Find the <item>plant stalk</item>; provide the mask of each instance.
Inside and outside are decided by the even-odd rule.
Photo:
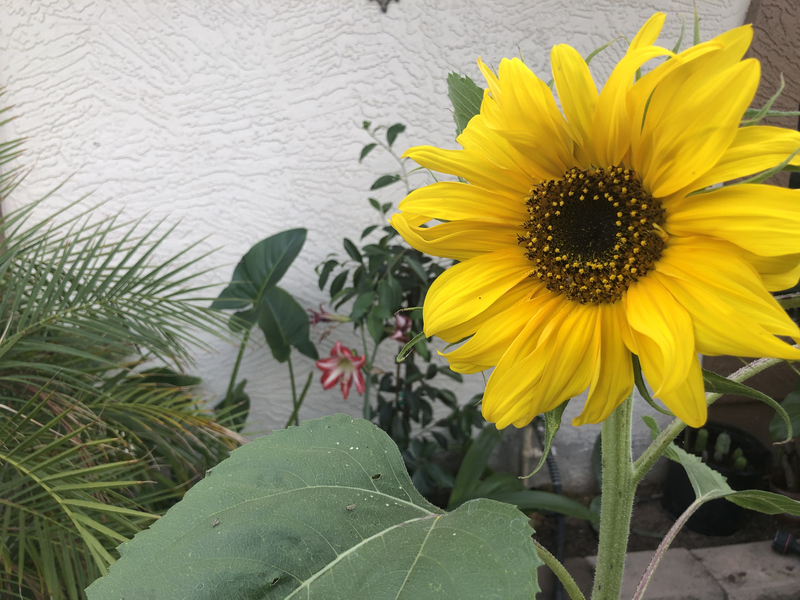
[[[550,568],[564,587],[571,600],[585,600],[584,596],[577,584],[562,564],[545,548],[535,540],[534,541],[536,548],[537,554],[542,561]]]
[[[619,600],[628,540],[636,484],[631,459],[631,433],[632,393],[602,424],[602,496],[598,556],[592,596],[592,600]]]
[[[230,398],[236,385],[236,382],[239,370],[243,357],[244,352],[248,342],[252,329],[248,329],[245,334],[240,346],[240,347],[231,377],[226,395],[226,399]]]

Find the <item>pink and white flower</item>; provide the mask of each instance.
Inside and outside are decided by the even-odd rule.
[[[409,341],[408,334],[411,328],[412,323],[412,319],[405,315],[399,313],[395,315],[395,331],[391,334],[389,338],[405,344]]]
[[[329,389],[341,380],[341,390],[345,401],[348,397],[350,389],[354,379],[357,392],[362,395],[365,390],[365,383],[364,376],[361,370],[366,361],[366,356],[354,356],[350,349],[342,345],[341,341],[337,341],[331,351],[329,358],[316,361],[316,366],[323,371],[321,382],[324,390]]]

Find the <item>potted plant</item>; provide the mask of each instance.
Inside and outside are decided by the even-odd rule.
[[[786,424],[779,414],[776,414],[770,423],[770,438],[776,444],[777,450],[776,469],[770,474],[769,481],[770,491],[786,496],[795,500],[800,500],[800,451],[796,434],[793,439],[786,441],[788,436]],[[791,419],[793,431],[795,435],[800,429],[800,382],[798,382],[793,391],[786,396],[781,405]],[[799,518],[788,515],[781,515],[786,519],[794,523],[800,522]]]
[[[686,451],[700,457],[703,462],[726,477],[728,483],[734,490],[755,489],[764,487],[764,480],[771,467],[771,454],[753,435],[729,425],[710,421],[701,429],[687,428],[675,442]],[[708,502],[698,509],[685,525],[692,531],[706,535],[721,536],[731,535],[740,528],[746,515],[745,509],[733,503],[721,499]],[[665,482],[665,490],[661,506],[676,519],[695,500],[695,494],[685,470],[679,463],[670,462]]]

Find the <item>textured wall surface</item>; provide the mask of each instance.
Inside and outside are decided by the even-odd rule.
[[[456,147],[444,77],[453,69],[481,81],[475,58],[497,65],[501,57],[521,54],[533,69],[547,81],[549,47],[566,40],[585,54],[620,34],[630,37],[656,9],[670,13],[662,38],[664,46],[673,47],[684,15],[691,24],[692,0],[400,0],[383,13],[369,0],[124,0],[0,0],[0,81],[19,118],[2,132],[2,137],[27,136],[26,165],[34,169],[13,200],[23,204],[71,177],[45,207],[48,212],[87,193],[105,203],[100,212],[178,225],[163,250],[170,253],[204,237],[191,256],[216,248],[220,249],[196,268],[222,267],[202,279],[207,283],[227,281],[236,261],[254,242],[288,227],[307,226],[310,235],[304,251],[284,280],[284,286],[309,308],[323,300],[312,268],[330,252],[340,251],[342,236],[354,237],[377,216],[366,204],[368,186],[377,176],[393,169],[392,160],[375,154],[359,166],[358,151],[368,140],[359,127],[363,119],[389,124],[400,121],[410,126],[397,143],[400,148],[423,143]],[[250,430],[267,431],[284,424],[291,410],[285,372],[257,340],[245,356],[243,369],[254,403]],[[697,0],[704,39],[743,23],[749,0]],[[597,429],[565,427],[559,437],[562,454],[578,456],[565,475],[566,484],[588,477],[588,454]],[[212,395],[223,393],[237,349],[215,341],[214,352],[199,354],[197,368]],[[360,414],[357,396],[345,404],[334,390],[325,393],[316,381],[300,417],[310,418],[337,411]],[[599,84],[625,49],[620,41],[591,63]],[[483,378],[476,374],[459,394],[465,400],[482,388]],[[351,344],[356,338],[343,327],[321,344],[325,353],[339,336]],[[387,188],[378,198],[398,202],[399,189]],[[301,360],[300,379],[314,366]]]

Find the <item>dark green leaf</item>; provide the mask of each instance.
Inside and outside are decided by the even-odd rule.
[[[365,292],[358,296],[355,302],[354,302],[350,317],[354,322],[360,320],[367,312],[372,305],[375,299],[375,296],[373,292]]]
[[[487,424],[476,439],[472,443],[466,453],[456,477],[449,501],[448,508],[454,508],[473,497],[473,493],[477,489],[479,482],[488,462],[489,457],[502,436],[502,430],[497,430],[493,424]]]
[[[343,271],[336,276],[331,284],[330,290],[330,294],[332,298],[336,296],[342,289],[347,279],[348,273],[347,271]]]
[[[522,490],[514,492],[505,492],[492,494],[490,498],[498,501],[516,505],[521,510],[525,511],[554,512],[590,521],[597,521],[600,517],[593,511],[576,501],[561,495],[543,491],[533,490]]]
[[[238,309],[257,304],[264,293],[279,282],[301,250],[308,234],[305,229],[294,229],[278,233],[255,244],[244,256],[235,268],[231,283],[212,304],[213,309]]]
[[[370,190],[374,190],[382,188],[392,184],[400,180],[400,176],[395,174],[390,175],[384,175],[378,178],[372,185]]]
[[[232,315],[228,321],[228,326],[231,331],[235,332],[240,332],[250,330],[258,319],[258,311],[252,308],[247,310],[237,312]]]
[[[419,279],[422,284],[428,284],[428,276],[420,262],[414,256],[406,255],[404,259],[411,269]]]
[[[472,118],[480,113],[480,109],[484,94],[484,91],[472,81],[469,77],[460,75],[456,73],[450,73],[447,78],[448,92],[449,97],[453,106],[457,136],[462,133]]]
[[[366,145],[362,148],[359,159],[359,163],[360,162],[375,148],[377,144],[375,143],[371,143]]]
[[[302,353],[314,359],[319,358],[316,349],[309,341],[310,326],[307,313],[289,293],[277,287],[273,287],[265,294],[259,307],[258,323],[264,334],[274,358],[280,362],[285,362],[290,356],[290,346],[294,346]]]
[[[389,146],[392,146],[397,136],[401,133],[405,131],[406,126],[400,123],[397,123],[388,128],[386,134],[386,138]]]
[[[346,251],[351,258],[355,261],[361,263],[362,259],[361,254],[355,244],[348,238],[344,238],[343,245]]]
[[[707,392],[723,394],[733,394],[753,398],[761,401],[773,408],[783,421],[787,440],[793,438],[793,424],[791,419],[784,408],[774,400],[768,396],[741,383],[733,381],[710,371],[704,369],[702,370],[705,388]]]
[[[320,273],[318,285],[320,290],[324,289],[325,286],[332,270],[338,265],[338,261],[334,260],[328,260],[324,265]]]
[[[378,289],[379,303],[387,308],[390,313],[394,313],[399,309],[403,299],[403,292],[400,283],[390,274],[388,274],[378,285]]]
[[[391,202],[387,202],[387,203],[382,204],[381,208],[381,212],[384,213],[385,213],[391,208],[392,204]]]
[[[375,306],[370,311],[367,317],[367,328],[370,335],[377,345],[384,335],[384,319],[382,316],[381,306]]]
[[[381,209],[380,203],[374,198],[368,198],[369,202],[371,206],[375,209],[380,212],[382,212]]]
[[[442,366],[438,368],[438,371],[444,375],[451,378],[460,383],[463,382],[463,378],[461,374],[454,371],[449,367]]]
[[[510,473],[500,472],[490,474],[486,479],[481,481],[471,496],[477,498],[488,498],[493,494],[509,492],[520,491],[524,489],[524,485],[518,476]]]
[[[362,124],[362,128],[366,130],[368,130],[371,126],[371,122],[366,120],[364,120]]]
[[[363,230],[363,231],[361,235],[362,240],[378,227],[377,225],[372,225],[367,227]]]
[[[121,556],[106,576],[89,587],[88,600],[153,598],[207,600],[316,597],[331,600],[364,600],[380,595],[401,600],[415,600],[429,597],[531,599],[538,591],[536,570],[540,564],[532,541],[528,518],[515,508],[488,500],[474,500],[456,511],[446,514],[427,502],[413,487],[402,459],[391,439],[374,425],[342,415],[314,420],[257,439],[237,450],[214,469],[213,475],[197,483],[181,502],[153,526],[123,547]]]
[[[545,462],[550,451],[553,439],[560,428],[563,414],[568,404],[569,399],[557,407],[543,415],[545,426],[545,446],[543,450],[542,456],[538,464],[530,475],[522,477],[524,479],[530,478],[541,469]]]

